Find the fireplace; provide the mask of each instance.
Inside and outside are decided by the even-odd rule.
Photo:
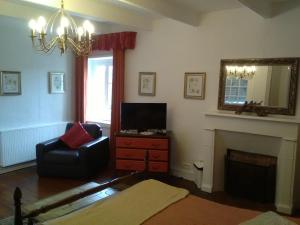
[[[204,166],[201,189],[208,192],[220,191],[224,190],[225,177],[224,168],[224,158],[226,154],[226,149],[237,149],[243,151],[272,156],[277,158],[276,169],[275,199],[275,206],[278,212],[291,214],[295,208],[300,208],[300,175],[300,120],[293,118],[265,117],[260,117],[249,115],[238,115],[219,112],[210,112],[205,114],[205,128],[203,131],[203,156]]]
[[[276,174],[276,170],[277,158],[272,156],[252,153],[230,149],[227,149],[227,153],[225,159],[225,191],[229,193],[231,196],[241,197],[265,203],[274,202],[275,196]]]

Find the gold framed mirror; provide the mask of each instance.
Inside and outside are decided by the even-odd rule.
[[[263,109],[268,114],[295,115],[297,92],[297,84],[299,68],[299,58],[267,58],[263,59],[222,59],[220,66],[220,80],[219,85],[218,108],[220,110],[226,110],[239,111],[246,101],[257,103],[259,108]]]

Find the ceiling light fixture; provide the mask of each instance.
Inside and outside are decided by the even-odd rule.
[[[58,12],[51,16],[48,22],[46,22],[45,18],[41,16],[37,20],[31,19],[28,24],[31,30],[31,37],[33,46],[36,50],[41,51],[47,53],[52,49],[51,53],[57,46],[60,50],[61,55],[66,52],[67,48],[71,48],[78,56],[87,55],[91,52],[92,40],[92,36],[91,36],[94,32],[94,26],[88,20],[84,21],[83,26],[78,28],[75,22],[64,9],[64,4],[63,0],[61,0],[61,7]]]

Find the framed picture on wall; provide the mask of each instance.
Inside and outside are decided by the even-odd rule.
[[[60,72],[49,72],[49,93],[54,93],[52,94],[60,93],[64,93],[65,89],[65,82],[64,73]]]
[[[3,95],[21,95],[21,72],[11,71],[1,71],[0,74],[0,94]]]
[[[156,86],[156,73],[154,72],[140,72],[139,75],[139,87],[138,91],[139,95],[146,96],[155,96]]]
[[[205,87],[206,73],[202,72],[197,73],[197,72],[193,73],[185,73],[184,88],[184,97],[187,98],[194,99],[198,99],[203,100],[205,97]]]

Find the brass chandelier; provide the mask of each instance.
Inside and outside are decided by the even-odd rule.
[[[254,76],[256,71],[256,67],[254,66],[226,66],[227,74],[228,77],[231,78],[242,79],[249,80],[253,78]]]
[[[87,55],[91,52],[92,44],[92,35],[94,32],[94,26],[87,20],[85,20],[82,27],[77,27],[76,23],[72,18],[64,9],[64,4],[63,0],[61,0],[61,7],[58,12],[51,16],[48,22],[46,22],[45,18],[41,16],[36,20],[31,19],[28,24],[31,30],[31,38],[33,47],[37,50],[45,53],[52,52],[57,46],[60,50],[61,55],[66,52],[68,48],[72,49],[78,56],[82,56]]]

